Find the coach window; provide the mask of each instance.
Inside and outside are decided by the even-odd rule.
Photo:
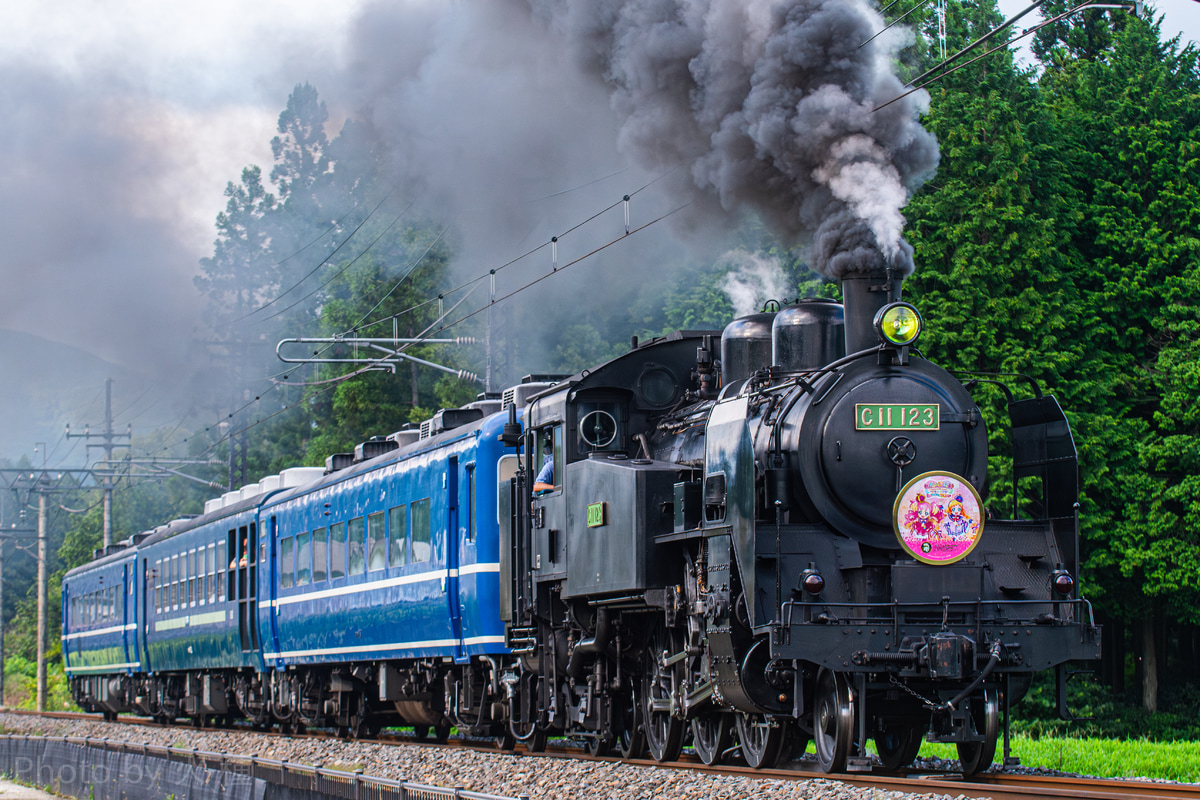
[[[407,564],[408,545],[407,514],[407,505],[390,508],[388,522],[390,539],[389,540],[389,567],[400,567]]]
[[[183,553],[181,556],[181,606],[187,608],[194,598],[192,591],[192,584],[194,573],[194,553]]]
[[[192,550],[187,553],[188,595],[188,602],[190,606],[195,606],[198,599],[197,582],[198,575],[196,554],[196,550]]]
[[[311,533],[298,534],[296,538],[297,561],[296,580],[296,585],[301,586],[310,584],[312,572],[311,566],[312,562],[312,556]]]
[[[180,573],[179,556],[176,554],[171,557],[171,591],[171,604],[172,610],[177,610],[180,601],[179,592],[179,577]]]
[[[156,560],[150,577],[150,582],[153,595],[153,606],[155,613],[161,612],[161,571],[162,569],[161,560]]]
[[[325,581],[327,577],[328,539],[328,530],[324,526],[313,531],[312,536],[313,557],[312,564],[312,579],[314,583]]]
[[[411,513],[412,519],[412,563],[418,563],[429,561],[431,557],[431,532],[430,499],[426,498],[412,503]]]
[[[280,540],[280,584],[281,588],[289,588],[293,585],[294,573],[294,556],[293,552],[294,540],[290,537]]]
[[[386,532],[383,512],[377,512],[368,516],[367,521],[368,551],[367,564],[368,571],[383,570],[387,563],[386,544]]]
[[[358,575],[365,572],[365,526],[363,517],[357,517],[350,520],[348,524],[348,574],[353,575]]]
[[[221,563],[216,554],[216,543],[210,543],[207,548],[207,569],[208,575],[207,596],[208,604],[216,603],[217,582],[219,573],[218,568]]]
[[[345,578],[346,554],[346,534],[345,523],[340,522],[330,526],[330,579]]]

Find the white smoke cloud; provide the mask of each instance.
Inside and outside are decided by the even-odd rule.
[[[817,181],[829,187],[835,198],[847,204],[856,217],[866,222],[875,236],[875,240],[889,262],[897,261],[904,222],[904,218],[900,210],[907,201],[908,195],[898,172],[882,149],[868,137],[859,135],[839,141],[831,148],[829,160],[813,172],[813,176]]]
[[[761,256],[741,250],[727,252],[720,261],[733,267],[725,277],[720,286],[730,299],[736,316],[742,316],[760,311],[765,301],[774,299],[782,302],[787,290],[786,275],[777,259]]]

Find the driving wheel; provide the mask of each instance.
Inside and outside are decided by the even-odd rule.
[[[770,768],[775,766],[782,751],[787,734],[787,727],[782,724],[772,724],[761,714],[740,713],[737,717],[737,731],[741,752],[745,761],[751,768],[758,769]]]
[[[643,724],[647,746],[652,757],[659,762],[676,760],[682,749],[684,734],[684,722],[671,713],[672,692],[678,681],[678,663],[672,667],[663,667],[661,663],[663,654],[672,655],[677,651],[676,638],[660,625],[654,633],[643,657],[644,667],[643,692]]]
[[[696,754],[704,764],[711,766],[720,763],[724,754],[732,744],[732,728],[730,715],[722,713],[701,716],[692,720],[690,724],[692,735],[692,744]]]
[[[626,760],[640,758],[644,755],[646,748],[646,742],[643,721],[643,714],[638,692],[632,691],[624,695],[621,707],[621,725],[618,741],[619,750],[622,757]]]

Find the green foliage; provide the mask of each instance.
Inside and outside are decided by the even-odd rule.
[[[34,710],[37,706],[37,691],[36,664],[34,660],[18,656],[6,658],[4,665],[4,698],[6,706],[23,709]],[[49,711],[78,710],[71,696],[69,683],[60,659],[48,663],[46,707]]]
[[[1012,741],[1012,753],[1027,767],[1039,767],[1099,777],[1141,777],[1188,782],[1200,781],[1200,743],[1193,741],[1155,742],[1133,739],[1109,739],[1086,737],[1051,736],[1035,738],[1017,734]],[[955,746],[924,743],[919,755],[926,758],[958,759]]]

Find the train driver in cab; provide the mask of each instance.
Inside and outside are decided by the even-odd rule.
[[[543,465],[535,479],[533,490],[535,495],[548,493],[554,490],[554,465],[553,440],[550,435],[544,438],[543,446],[544,460]]]

